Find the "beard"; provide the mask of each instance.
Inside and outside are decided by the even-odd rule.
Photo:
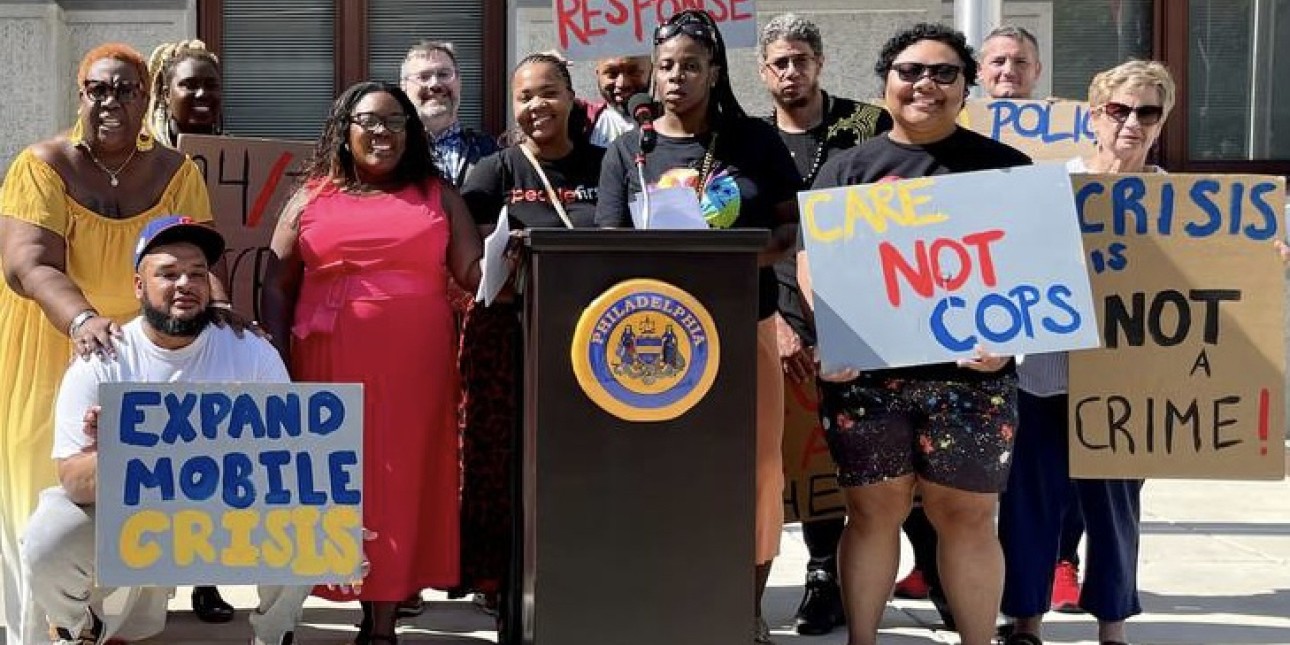
[[[417,106],[418,113],[422,118],[433,119],[443,117],[452,114],[455,109],[456,105],[455,99],[444,95],[438,95],[427,99]]]
[[[147,323],[157,331],[168,336],[186,338],[193,338],[200,334],[211,322],[211,313],[205,308],[192,318],[184,319],[171,315],[145,302],[142,306],[142,313]]]
[[[779,96],[775,97],[775,102],[783,109],[792,109],[806,106],[815,95],[815,91],[811,91],[790,97],[784,96]]]

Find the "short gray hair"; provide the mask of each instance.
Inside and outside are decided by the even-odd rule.
[[[435,52],[441,53],[448,57],[453,65],[454,71],[458,70],[458,64],[453,43],[444,41],[423,40],[410,48],[405,57],[403,62],[406,63],[413,60],[429,58]]]
[[[1039,48],[1039,44],[1036,37],[1028,30],[1023,27],[1015,25],[1002,25],[989,32],[981,42],[981,55],[984,56],[984,44],[994,38],[999,37],[1005,37],[1010,38],[1020,43],[1030,43],[1038,54]]]
[[[822,38],[818,28],[812,21],[793,13],[785,13],[774,17],[762,28],[758,44],[759,57],[764,60],[768,46],[780,39],[802,41],[811,47],[815,55],[819,56],[824,54]]]

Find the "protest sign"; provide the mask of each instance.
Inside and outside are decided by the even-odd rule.
[[[205,177],[217,228],[225,238],[227,245],[225,257],[229,273],[228,291],[235,309],[255,319],[260,319],[259,298],[269,254],[269,246],[279,213],[295,187],[300,170],[312,155],[312,144],[299,142],[265,139],[196,135],[180,135],[178,148],[193,158]]]
[[[1076,202],[1089,262],[1104,348],[1070,355],[1070,456],[1072,476],[1081,478],[1172,477],[1192,478],[1281,479],[1284,474],[1284,274],[1272,241],[1283,237],[1284,180],[1280,177],[1180,175],[1075,175]]]
[[[970,129],[1022,151],[1036,161],[1065,161],[1073,158],[1090,156],[1096,151],[1091,120],[1091,113],[1087,103],[1076,101],[1058,100],[969,99],[960,117],[960,123]]]
[[[800,522],[845,517],[845,502],[837,480],[836,466],[828,449],[818,414],[818,399],[814,383],[798,383],[785,375],[785,423],[782,453],[785,478],[784,497],[785,523]]]
[[[816,313],[820,356],[824,370],[888,368],[972,358],[978,345],[997,354],[1018,354],[1095,347],[1098,343],[1088,279],[1067,171],[1057,163],[803,192],[798,194]]]
[[[652,53],[654,29],[676,13],[688,9],[701,9],[706,11],[718,25],[727,48],[754,47],[757,39],[756,5],[755,0],[553,0],[554,19],[560,48],[570,60],[595,60],[606,57],[644,55]]]
[[[352,581],[358,577],[362,556],[362,385],[280,384],[269,385],[112,383],[100,385],[99,456],[96,510],[97,582],[103,586],[206,584],[256,584],[305,585]]]

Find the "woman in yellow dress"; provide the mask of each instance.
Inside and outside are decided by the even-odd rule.
[[[52,410],[56,389],[69,359],[99,351],[110,354],[121,323],[137,314],[137,302],[132,295],[134,243],[146,222],[167,214],[182,214],[203,222],[213,218],[204,179],[196,165],[182,154],[155,143],[143,123],[148,101],[147,66],[141,55],[126,45],[107,44],[90,51],[81,62],[77,79],[79,96],[78,121],[70,133],[33,144],[12,161],[0,195],[0,257],[5,279],[0,288],[0,428],[0,539],[8,644],[41,642],[46,625],[31,608],[19,563],[17,541],[35,507],[39,491],[57,483],[52,451]],[[127,639],[161,626],[134,620],[116,635]]]

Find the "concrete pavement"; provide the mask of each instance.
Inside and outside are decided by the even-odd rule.
[[[1155,481],[1148,482],[1145,491],[1140,577],[1144,614],[1130,621],[1130,639],[1140,645],[1290,645],[1290,480],[1268,482]],[[803,637],[792,634],[792,617],[800,595],[806,551],[797,526],[787,527],[781,556],[776,562],[764,605],[778,645],[846,645],[843,630],[826,636]],[[446,645],[476,645],[495,641],[492,619],[467,601],[448,601],[440,594],[427,594],[429,609],[416,621],[405,621],[401,642]],[[935,629],[940,622],[930,603],[923,601],[895,601],[888,606],[880,642],[892,645],[958,643],[956,635]],[[190,612],[185,588],[172,603],[172,612],[166,634],[147,643],[191,645],[247,641],[250,634],[242,611],[230,626],[202,625]],[[353,636],[358,609],[311,598],[298,640],[304,645],[340,645]],[[1095,645],[1095,623],[1090,617],[1051,614],[1045,637],[1047,643]],[[225,588],[225,596],[242,610],[253,605],[256,598],[252,587]],[[601,585],[588,593],[603,593],[610,590]],[[702,598],[696,600],[696,615],[701,615]],[[612,645],[614,636],[607,634],[603,642]]]

